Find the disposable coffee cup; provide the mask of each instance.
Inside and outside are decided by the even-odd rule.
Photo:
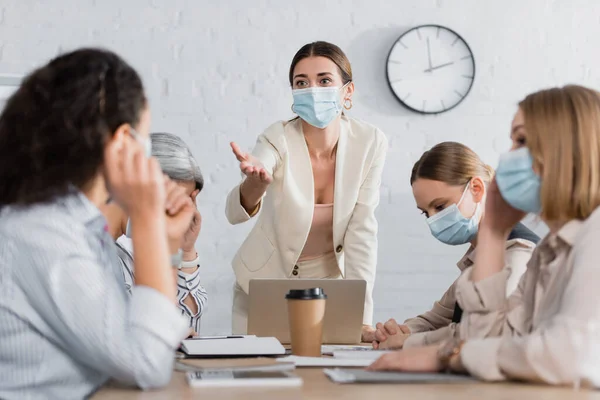
[[[324,317],[327,297],[321,288],[310,288],[312,289],[294,290],[290,290],[286,296],[288,306],[289,324],[291,340],[291,346],[292,354],[300,356],[321,357],[321,349]]]

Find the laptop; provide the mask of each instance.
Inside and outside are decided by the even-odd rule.
[[[327,296],[326,310],[324,319],[323,344],[356,344],[361,342],[366,285],[366,280],[323,279],[252,279],[249,284],[248,334],[260,337],[276,337],[282,344],[290,344],[290,337],[286,295],[290,290],[320,287]]]

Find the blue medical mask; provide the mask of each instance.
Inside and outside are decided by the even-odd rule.
[[[465,189],[461,198],[457,204],[453,204],[442,211],[428,218],[427,222],[434,237],[445,244],[454,245],[459,245],[467,243],[473,239],[477,235],[481,210],[480,203],[477,204],[474,214],[470,219],[463,216],[458,207],[462,201],[470,185],[470,182]]]
[[[527,147],[518,149],[501,155],[495,178],[500,192],[505,201],[513,207],[522,211],[530,213],[539,214],[541,210],[540,192],[541,186],[541,178],[533,171],[533,159]]]
[[[299,117],[311,125],[321,129],[327,127],[337,116],[341,112],[343,107],[340,98],[340,90],[347,86],[349,82],[340,88],[336,87],[313,87],[302,89],[296,89],[292,91],[294,102],[292,109]]]
[[[135,140],[143,146],[146,157],[150,158],[152,154],[152,143],[150,138],[148,137],[144,137],[142,136],[132,128],[130,128],[129,132]]]

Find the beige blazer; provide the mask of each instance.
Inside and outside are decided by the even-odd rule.
[[[259,136],[252,154],[260,160],[273,177],[273,181],[262,200],[256,223],[234,258],[232,264],[239,285],[247,294],[250,280],[256,278],[289,278],[305,244],[311,227],[314,207],[314,183],[311,163],[300,120],[296,119],[288,122],[277,122]],[[378,225],[374,213],[379,202],[381,177],[387,151],[387,139],[380,130],[362,121],[342,116],[336,159],[333,229],[334,250],[341,275],[348,279],[364,279],[367,283],[364,320],[365,324],[372,324],[373,306],[372,294],[377,262],[377,235]],[[240,204],[240,186],[238,185],[227,195],[226,214],[230,223],[239,224],[252,219]]]
[[[600,297],[598,293],[600,249],[600,208],[596,208],[592,215],[585,220],[571,220],[555,233],[550,233],[536,248],[514,293],[506,300],[505,293],[507,271],[503,270],[478,282],[471,281],[471,270],[467,270],[458,281],[456,287],[456,296],[464,312],[461,321],[461,338],[466,340],[461,352],[461,361],[469,373],[481,379],[493,381],[511,379],[577,387],[582,386],[600,387]]]
[[[416,347],[438,343],[453,337],[460,337],[460,324],[452,322],[456,301],[455,290],[459,277],[449,288],[439,300],[435,302],[431,310],[407,320],[403,323],[409,327],[411,334],[403,344],[403,348]],[[517,287],[521,277],[526,271],[528,262],[535,248],[535,243],[522,239],[513,239],[506,242],[505,253],[505,268],[507,272],[506,297],[510,296]],[[462,274],[474,265],[476,248],[471,247],[457,265]]]

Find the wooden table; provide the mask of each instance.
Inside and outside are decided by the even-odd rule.
[[[516,400],[561,400],[600,399],[600,391],[592,391],[584,389],[577,391],[573,389],[534,385],[507,383],[488,384],[484,383],[462,384],[432,384],[374,385],[352,384],[340,385],[332,383],[324,374],[321,368],[299,368],[294,372],[305,380],[302,388],[231,388],[191,388],[187,383],[184,372],[174,372],[171,382],[165,389],[145,392],[139,390],[114,387],[107,387],[98,392],[92,399],[128,400],[132,399],[147,400],[170,399],[261,400],[340,399],[373,400],[411,399],[424,400],[438,399],[449,400],[455,399]],[[220,360],[203,361],[201,365],[218,365],[224,363],[231,364],[231,361]]]

